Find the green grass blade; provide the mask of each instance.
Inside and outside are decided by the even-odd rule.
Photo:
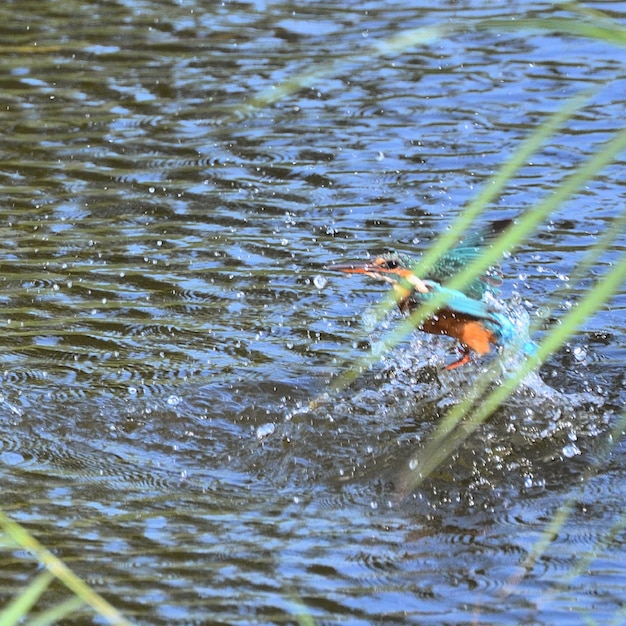
[[[42,564],[58,579],[86,604],[90,606],[100,615],[105,618],[112,624],[122,626],[130,626],[131,622],[124,618],[120,612],[90,587],[64,564],[61,560],[46,549],[25,529],[19,524],[7,516],[4,512],[0,511],[0,526],[18,545],[32,553],[37,559]]]
[[[557,536],[583,494],[586,485],[608,459],[613,443],[620,440],[626,426],[626,411],[624,411],[606,437],[605,452],[598,457],[582,478],[582,482],[564,502],[546,527],[528,555],[524,559],[521,565],[522,572],[509,580],[504,591],[505,595],[509,595],[527,573],[531,572],[536,563],[547,550],[552,540]],[[626,520],[626,514],[621,514],[615,524],[598,534],[595,546],[581,554],[576,562],[567,573],[560,576],[558,582],[560,590],[573,579],[587,570],[593,560],[608,548],[615,539],[617,535],[623,531]],[[557,589],[553,587],[537,598],[537,605],[546,602],[548,597],[555,593]]]
[[[0,614],[0,623],[3,626],[13,626],[19,623],[27,614],[46,590],[51,582],[54,580],[54,576],[48,571],[44,571],[37,576],[26,589],[13,599],[5,609]]]
[[[381,56],[396,56],[412,48],[429,45],[456,32],[463,32],[471,29],[480,30],[495,30],[499,32],[529,30],[542,30],[601,40],[621,47],[626,45],[626,31],[617,23],[599,12],[584,11],[576,3],[568,3],[567,8],[573,12],[579,13],[584,18],[556,17],[542,17],[531,19],[493,20],[478,20],[472,23],[455,24],[435,24],[404,30],[386,39],[376,41],[365,49],[315,64],[309,70],[293,76],[280,83],[271,86],[261,91],[229,112],[228,118],[235,120],[272,105],[291,96],[300,90],[314,85],[329,77],[337,75],[355,65],[364,65]]]
[[[405,51],[409,48],[428,45],[450,34],[454,29],[451,25],[440,24],[420,27],[403,31],[389,38],[377,41],[362,50],[341,56],[329,61],[317,63],[309,70],[291,77],[282,82],[265,89],[230,111],[230,117],[235,120],[243,116],[248,116],[263,108],[270,106],[293,95],[302,89],[312,86],[329,77],[337,75],[351,66],[368,64],[375,58],[386,55],[396,55]]]
[[[28,621],[27,626],[48,626],[55,624],[68,617],[86,605],[78,596],[73,596],[61,603],[39,614]]]
[[[621,47],[626,47],[626,30],[616,23],[605,20],[583,20],[579,18],[549,17],[547,18],[504,20],[487,20],[477,23],[478,28],[483,29],[495,30],[499,32],[515,30],[534,30],[547,31],[598,40]]]

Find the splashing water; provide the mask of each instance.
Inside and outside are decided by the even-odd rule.
[[[519,366],[520,359],[536,353],[538,346],[530,337],[530,318],[518,295],[514,293],[509,303],[504,303],[487,292],[485,299],[489,308],[501,326],[502,341],[501,362],[504,370],[512,370]],[[507,365],[511,365],[510,369]]]

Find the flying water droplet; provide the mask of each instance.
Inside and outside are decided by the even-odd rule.
[[[324,288],[328,282],[326,278],[320,275],[316,275],[313,280],[314,285],[320,290]]]
[[[577,445],[573,443],[571,443],[563,447],[562,451],[563,455],[567,458],[571,458],[581,454],[581,452]]]
[[[585,363],[587,356],[587,352],[585,348],[581,346],[577,346],[573,351],[573,355],[576,360],[577,361],[581,363]]]
[[[260,440],[274,433],[275,429],[275,423],[267,423],[258,427],[256,431],[256,436],[258,440]]]

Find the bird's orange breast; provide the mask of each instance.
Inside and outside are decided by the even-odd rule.
[[[478,320],[452,312],[448,310],[442,310],[432,317],[424,321],[421,327],[422,330],[430,334],[445,335],[455,338],[463,344],[481,355],[488,354],[491,350],[491,345],[495,343],[495,338],[493,333]]]

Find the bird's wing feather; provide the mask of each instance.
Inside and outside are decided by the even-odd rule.
[[[435,282],[429,282],[426,283],[430,290],[428,293],[413,292],[412,298],[417,304],[427,302],[438,294],[444,294],[444,303],[440,308],[444,308],[458,314],[472,317],[478,319],[498,322],[493,313],[484,301],[475,299],[467,296],[459,291],[446,288]]]
[[[438,260],[424,278],[443,284],[448,281],[462,270],[466,266],[481,255],[483,249],[491,244],[503,230],[507,228],[512,222],[511,220],[499,220],[490,223],[483,228],[470,234],[456,246],[445,253]],[[464,293],[472,298],[480,299],[488,291],[495,292],[502,281],[497,268],[490,268],[485,273],[469,283],[464,289]]]

